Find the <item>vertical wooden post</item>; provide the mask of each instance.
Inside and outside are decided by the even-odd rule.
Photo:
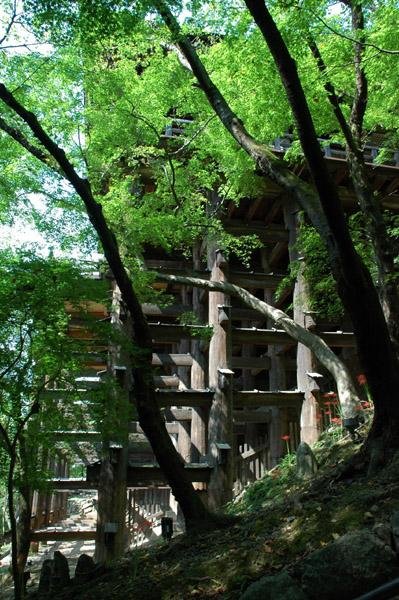
[[[183,460],[187,463],[189,463],[191,458],[191,439],[190,435],[191,431],[191,421],[180,421],[178,424],[178,429],[177,448]],[[188,367],[178,367],[177,372],[183,388],[189,387],[189,380]],[[178,348],[178,352],[182,354],[188,353],[190,349],[190,340],[186,339],[182,339],[179,343]],[[186,286],[183,286],[181,290],[181,301],[185,307],[188,303],[188,299],[189,295]]]
[[[199,462],[201,458],[205,456],[207,452],[207,432],[208,410],[199,408],[192,408],[191,437],[192,444],[191,449],[191,462]],[[191,369],[191,389],[205,389],[206,385],[205,376],[205,357],[202,349],[203,345],[203,341],[199,339],[191,339],[191,354],[193,359],[193,363]],[[202,324],[205,320],[205,308],[201,300],[202,291],[198,288],[193,288],[192,295],[192,303],[193,311]],[[193,264],[194,270],[200,270],[201,266],[201,254],[200,243],[194,245],[193,254]],[[195,484],[196,489],[204,489],[204,484]]]
[[[119,438],[119,444],[113,444],[108,440],[104,440],[102,454],[101,467],[98,488],[98,499],[95,560],[101,563],[108,564],[123,554],[127,545],[126,516],[127,490],[126,484],[128,457],[128,438],[127,423],[119,422],[120,427],[117,433]],[[111,346],[108,361],[108,372],[118,378],[121,389],[115,393],[124,393],[126,402],[128,401],[128,390],[130,386],[130,382],[127,376],[128,371],[127,356],[122,359],[119,347]],[[121,328],[120,313],[120,291],[114,283],[111,313],[111,323],[116,327]],[[130,328],[130,322],[128,318],[124,327]],[[124,369],[120,369],[123,365]]]
[[[300,420],[301,430],[301,440],[309,444],[315,443],[319,436],[319,432],[317,420],[317,406],[316,395],[319,389],[314,380],[306,374],[315,371],[315,361],[312,352],[302,344],[298,342],[297,353],[297,386],[299,390],[304,392],[305,398],[302,407]],[[315,324],[308,311],[309,307],[309,295],[306,283],[300,267],[297,277],[294,289],[293,301],[294,307],[294,320],[299,324],[306,328],[312,328]],[[297,239],[297,233],[299,224],[298,213],[298,209],[292,201],[284,207],[284,219],[289,232],[289,252],[290,260],[298,259],[297,252],[295,246]]]
[[[215,390],[209,418],[209,455],[213,469],[208,487],[208,501],[211,509],[215,509],[231,499],[233,483],[233,442],[232,377],[233,371],[230,370],[231,358],[231,322],[229,301],[224,294],[217,292],[209,292],[209,323],[213,328],[213,334],[210,342],[209,353],[209,386]],[[212,267],[211,280],[216,281],[226,281],[227,261],[219,250],[213,250],[210,254],[210,262]]]
[[[270,464],[268,466],[269,469],[277,465],[285,452],[285,446],[281,436],[287,433],[286,429],[286,409],[272,407],[271,412],[271,421],[269,427],[269,446],[270,450],[269,457]],[[286,378],[286,373],[283,359],[280,355],[281,347],[277,345],[269,345],[268,350],[268,355],[270,358],[269,383],[269,391],[275,391],[287,389]],[[263,268],[266,272],[270,272],[267,253],[265,247],[262,251],[262,264]],[[273,305],[274,301],[274,292],[267,288],[264,292],[264,298],[266,302]],[[268,322],[267,326],[271,328],[275,324]]]

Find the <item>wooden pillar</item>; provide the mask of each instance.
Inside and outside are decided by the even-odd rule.
[[[183,460],[187,463],[189,463],[191,458],[191,422],[189,421],[179,421],[178,428],[177,449]],[[178,367],[177,373],[183,388],[189,388],[189,378],[188,367]],[[190,350],[190,340],[186,339],[182,339],[179,343],[178,348],[178,353],[187,354]],[[181,301],[184,306],[188,305],[188,297],[189,295],[186,286],[183,286],[181,292]]]
[[[304,392],[305,398],[302,407],[300,418],[301,436],[301,440],[309,444],[315,443],[319,436],[319,430],[317,420],[317,402],[316,398],[319,388],[315,381],[306,374],[316,371],[315,360],[312,353],[307,347],[298,342],[297,351],[297,386],[299,390]],[[300,267],[297,277],[294,289],[293,299],[294,309],[294,320],[299,324],[306,328],[311,328],[315,326],[314,320],[309,312],[309,295],[308,288],[302,273],[303,269]],[[289,232],[289,252],[290,260],[301,260],[297,253],[296,247],[298,227],[300,223],[298,215],[298,208],[292,201],[284,207],[284,217],[287,228]]]
[[[127,493],[126,480],[127,476],[128,454],[128,434],[127,423],[119,421],[118,443],[113,443],[108,439],[103,441],[101,467],[98,488],[98,498],[95,561],[108,564],[125,553],[127,542],[126,519]],[[120,389],[111,393],[110,402],[114,401],[118,393],[128,404],[131,385],[128,356],[122,355],[120,346],[111,345],[108,358],[107,372],[118,381]],[[114,283],[111,313],[111,323],[117,328],[122,328],[120,317],[120,291]],[[124,325],[127,330],[132,326],[128,317]],[[122,411],[123,416],[126,411]]]
[[[207,453],[207,424],[209,416],[209,411],[201,408],[192,408],[191,435],[191,462],[199,462]],[[205,372],[205,358],[203,350],[203,341],[199,339],[191,339],[191,353],[193,361],[191,369],[191,389],[206,389]],[[198,288],[193,288],[192,297],[192,306],[194,314],[198,317],[200,323],[205,323],[205,308],[201,300],[203,292]],[[200,244],[198,243],[194,246],[193,253],[193,264],[194,270],[201,270],[201,253]],[[204,489],[204,484],[198,484],[194,487],[198,489]]]
[[[281,437],[287,433],[286,428],[287,428],[286,409],[283,408],[271,407],[271,419],[269,427],[269,469],[275,467],[286,452],[285,445]],[[281,355],[282,348],[277,345],[269,345],[268,350],[268,355],[270,358],[269,381],[269,391],[275,391],[287,389],[286,372],[283,358]],[[270,272],[268,260],[267,251],[264,247],[262,251],[262,264],[263,268],[266,272]],[[264,292],[264,298],[266,302],[272,305],[274,304],[274,291],[267,289]],[[275,327],[274,322],[268,321],[267,327]]]
[[[208,487],[208,501],[211,509],[215,509],[231,499],[233,486],[233,425],[232,394],[232,376],[234,372],[230,370],[231,354],[231,324],[229,300],[224,294],[217,292],[209,292],[209,324],[214,328],[209,348],[209,386],[215,391],[209,418],[209,456],[213,469]],[[212,250],[209,255],[211,267],[211,281],[226,281],[227,261],[219,250]]]

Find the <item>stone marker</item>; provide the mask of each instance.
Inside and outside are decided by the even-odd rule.
[[[296,467],[297,474],[300,478],[305,479],[312,477],[316,472],[318,468],[317,461],[314,454],[309,445],[305,442],[301,442],[298,447],[296,452],[296,456],[297,460]]]
[[[81,584],[87,582],[91,580],[96,569],[96,565],[92,557],[86,554],[81,554],[78,559],[76,566],[74,579],[76,583]]]

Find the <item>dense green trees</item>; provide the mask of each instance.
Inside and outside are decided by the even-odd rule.
[[[389,448],[399,445],[397,396],[399,370],[386,322],[395,340],[396,304],[395,268],[390,245],[385,244],[384,224],[378,206],[370,192],[362,160],[362,145],[372,130],[386,131],[387,154],[397,135],[396,103],[399,58],[393,51],[396,2],[384,1],[372,12],[367,2],[347,2],[332,16],[329,2],[270,2],[274,20],[263,2],[190,3],[191,12],[176,20],[170,9],[181,9],[180,3],[152,2],[71,2],[44,0],[26,3],[25,18],[43,38],[54,44],[48,55],[2,55],[1,118],[1,151],[13,167],[12,177],[2,177],[7,184],[2,201],[20,200],[21,189],[45,193],[49,201],[73,209],[71,214],[80,215],[85,208],[134,321],[134,340],[142,352],[133,369],[138,415],[190,524],[194,524],[208,516],[193,493],[167,435],[154,402],[150,367],[151,343],[137,292],[141,292],[140,255],[144,243],[183,248],[207,234],[222,235],[217,218],[227,200],[262,194],[262,177],[270,177],[301,205],[326,244],[341,299],[351,317],[359,346],[359,353],[375,399],[376,417],[371,438]],[[378,282],[388,317],[385,321],[371,277],[354,249],[336,189],[325,166],[318,136],[346,143],[355,189],[378,261]],[[184,149],[163,144],[160,135],[173,116],[188,116],[194,120],[186,125]],[[295,143],[283,162],[274,155],[269,145],[275,137],[290,131]],[[293,173],[289,161],[302,160],[300,144],[312,177],[311,184]],[[219,205],[211,205],[208,192],[218,189]],[[381,64],[390,74],[389,80],[381,82]],[[19,144],[10,146],[9,135]]]
[[[8,511],[11,525],[12,563],[16,598],[22,594],[22,577],[29,548],[29,541],[32,494],[35,487],[44,485],[46,474],[38,472],[39,454],[49,445],[49,432],[65,427],[65,410],[74,415],[78,409],[73,406],[75,383],[74,378],[79,364],[78,355],[79,345],[68,336],[68,319],[65,309],[66,300],[73,303],[90,298],[90,286],[76,267],[64,260],[43,258],[28,250],[13,251],[1,250],[0,258],[0,448],[5,459],[1,474],[7,490]],[[55,399],[44,394],[45,386],[51,386],[55,381],[60,388],[70,388],[70,394],[61,410]]]

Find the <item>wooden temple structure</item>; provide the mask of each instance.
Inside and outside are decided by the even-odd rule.
[[[319,410],[323,394],[332,389],[332,381],[316,362],[310,350],[292,339],[257,313],[224,294],[156,280],[154,287],[164,290],[175,300],[167,306],[143,304],[153,337],[153,366],[159,406],[163,412],[167,429],[198,492],[212,508],[220,507],[251,482],[262,477],[287,451],[286,441],[293,452],[301,439],[311,444],[317,440],[323,425]],[[285,309],[292,304],[295,321],[319,334],[358,374],[354,337],[347,322],[323,322],[310,309],[307,288],[300,270],[294,285],[276,299],[274,293],[287,271],[290,260],[297,258],[296,242],[300,216],[298,209],[277,185],[265,181],[265,192],[256,199],[243,199],[238,206],[232,202],[224,209],[223,223],[226,230],[235,235],[257,234],[263,245],[253,253],[249,268],[225,256],[214,239],[201,240],[194,248],[190,259],[174,254],[167,255],[157,248],[149,248],[144,257],[146,268],[169,274],[181,274],[237,284],[269,303]],[[102,468],[104,449],[97,451],[97,460],[87,465],[85,478],[68,479],[65,465],[53,475],[54,497],[65,495],[69,490],[96,489],[99,494],[98,558],[109,558],[121,551],[129,533],[142,521],[171,510],[179,514],[167,484],[137,421],[131,420],[125,445],[108,443],[106,449],[112,473],[107,475]],[[99,345],[70,308],[70,336],[88,340],[88,349],[79,382],[83,398],[95,398],[96,389],[101,386],[103,373],[111,373],[128,387],[127,366],[119,349]],[[373,165],[376,147],[365,147],[371,181],[385,208],[399,208],[399,153],[393,155],[391,164]],[[339,188],[342,201],[349,212],[356,209],[344,154],[340,147],[325,146],[325,158]],[[110,319],[114,326],[124,328],[126,321],[115,284],[110,279],[110,293],[113,297],[112,308],[92,303],[88,310],[97,320]],[[98,445],[101,441],[97,431],[54,432],[55,439],[72,440],[76,447],[81,443]],[[275,153],[283,153],[290,140],[282,139],[275,142]],[[195,314],[195,324],[182,324],[181,315]],[[298,174],[306,178],[306,165],[298,166]],[[47,390],[62,398],[63,390]],[[100,494],[107,496],[109,501],[101,503]],[[114,485],[119,491],[110,491],[106,485]],[[36,514],[35,527],[43,524]]]

